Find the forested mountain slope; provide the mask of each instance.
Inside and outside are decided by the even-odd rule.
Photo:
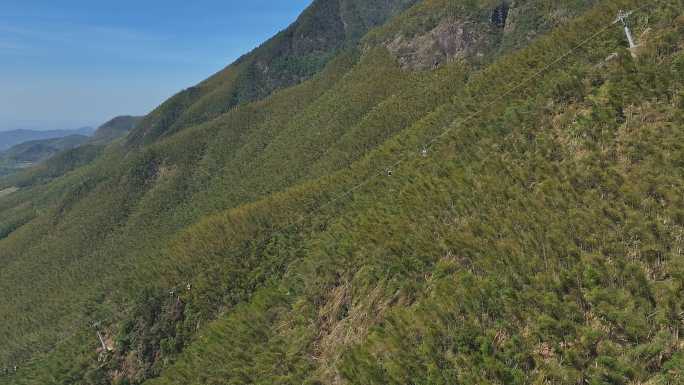
[[[129,141],[131,145],[149,143],[157,138],[190,126],[206,122],[228,111],[235,106],[264,98],[275,90],[298,84],[316,74],[341,50],[350,47],[371,28],[382,23],[391,16],[411,5],[418,0],[316,0],[304,12],[295,23],[253,51],[197,86],[186,89],[170,99],[146,117],[138,128],[131,136]]]
[[[142,117],[130,116],[118,116],[105,123],[99,127],[97,129],[93,135],[91,142],[95,144],[105,144],[126,136],[129,132],[135,128],[138,123],[142,120]]]
[[[683,4],[678,0],[639,3],[628,0],[593,2],[517,1],[509,5],[491,1],[423,0],[399,13],[408,3],[396,3],[396,16],[374,16],[358,2],[356,11],[381,26],[346,43],[310,76],[238,102],[207,94],[185,99],[178,114],[163,106],[146,118],[126,142],[75,153],[55,165],[0,182],[0,189],[20,186],[0,195],[0,340],[0,362],[12,369],[0,382],[16,384],[274,384],[477,384],[579,384],[678,384],[683,378],[684,205]],[[611,23],[619,9],[640,8],[630,20],[641,45],[632,58],[620,27]],[[333,3],[320,1],[308,13]]]

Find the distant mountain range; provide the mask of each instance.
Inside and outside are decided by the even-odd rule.
[[[3,152],[0,152],[0,176],[12,173],[25,168],[30,167],[40,162],[44,161],[61,152],[75,148],[89,141],[90,136],[74,134],[65,137],[57,138],[36,140],[20,143]]]
[[[49,131],[19,130],[0,132],[0,176],[7,176],[45,161],[62,152],[74,149],[85,144],[97,146],[102,146],[127,135],[142,118],[131,116],[119,116],[103,124],[96,130],[88,127],[72,130],[55,130]]]
[[[0,131],[0,152],[8,149],[15,145],[30,141],[39,140],[61,138],[73,135],[78,135],[91,136],[95,131],[95,129],[91,127],[83,127],[78,129],[66,130],[50,130],[46,131],[22,129],[6,131]]]

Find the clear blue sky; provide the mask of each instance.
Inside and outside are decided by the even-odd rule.
[[[176,92],[200,81],[219,70],[290,24],[312,0],[4,0],[0,0],[0,130],[19,128],[53,129],[97,125],[112,117],[122,114],[145,114]]]

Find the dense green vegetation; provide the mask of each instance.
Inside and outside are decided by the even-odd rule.
[[[242,57],[228,67],[196,86],[186,89],[170,99],[146,117],[128,141],[132,145],[148,143],[162,136],[211,120],[239,105],[262,99],[276,90],[295,85],[319,72],[339,51],[351,46],[371,28],[382,23],[390,17],[418,0],[334,0],[330,1],[316,1],[289,27],[250,53]]]
[[[23,384],[620,384],[678,384],[684,382],[684,298],[684,88],[684,19],[681,0],[660,1],[637,12],[632,26],[641,43],[635,58],[626,50],[621,28],[609,26],[618,10],[638,7],[632,0],[572,2],[524,1],[512,6],[506,29],[490,25],[490,14],[499,1],[425,0],[402,12],[355,44],[370,26],[377,25],[412,2],[383,2],[389,9],[347,1],[336,12],[354,14],[360,26],[351,37],[335,37],[324,61],[311,65],[304,49],[282,74],[299,67],[306,77],[262,89],[262,80],[244,77],[253,61],[247,57],[218,77],[175,97],[146,118],[125,143],[83,147],[57,157],[54,162],[0,182],[0,366],[20,365],[16,373],[0,375],[0,383]],[[466,57],[429,71],[405,71],[384,45],[396,35],[417,36],[456,14],[493,40],[486,56]],[[290,29],[319,33],[322,9],[334,2],[318,2]],[[233,101],[235,83],[244,99]],[[278,59],[290,55],[267,49]],[[538,70],[563,57],[540,75]]]
[[[142,117],[128,116],[118,116],[105,123],[98,128],[93,135],[91,143],[96,144],[106,144],[126,136],[129,132],[135,128],[138,123],[142,120]]]

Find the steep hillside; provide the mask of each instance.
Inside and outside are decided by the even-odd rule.
[[[319,72],[341,49],[351,46],[371,28],[382,23],[394,14],[413,4],[418,0],[315,0],[292,25],[250,53],[244,56],[222,71],[196,86],[186,89],[167,101],[145,118],[138,128],[131,135],[129,141],[132,145],[150,143],[160,136],[176,132],[186,127],[209,121],[236,106],[264,98],[276,90],[297,84]]]
[[[0,383],[17,384],[569,384],[678,384],[683,380],[684,243],[684,130],[684,14],[681,0],[660,1],[647,6],[631,0],[592,2],[422,0],[415,2],[316,2],[294,26],[220,74],[161,106],[141,122],[123,146],[84,146],[31,173],[0,181],[0,365],[8,368]],[[294,80],[289,67],[245,81],[243,69],[266,49],[271,61],[288,57],[293,51],[270,51],[277,43],[330,32],[313,28],[310,35],[286,32],[339,19],[346,32],[317,68]],[[631,56],[621,28],[611,24],[619,9],[638,9],[630,21],[641,47]],[[235,78],[260,92],[240,94]],[[259,89],[262,79],[291,79]]]
[[[138,123],[142,120],[142,117],[126,116],[118,116],[100,126],[95,132],[92,137],[91,143],[100,145],[109,143],[115,140],[126,136],[129,132],[135,128]]]

